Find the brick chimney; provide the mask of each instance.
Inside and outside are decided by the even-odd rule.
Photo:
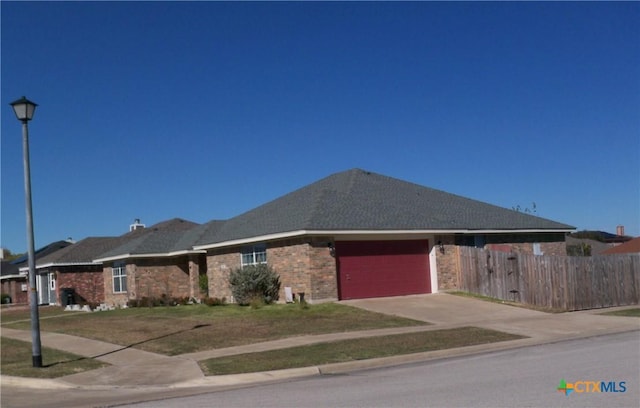
[[[616,228],[616,235],[620,236],[624,236],[624,226],[622,225],[618,225]]]

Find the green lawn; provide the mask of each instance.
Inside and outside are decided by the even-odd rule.
[[[602,313],[603,315],[622,316],[636,317],[640,317],[640,308],[629,308],[631,309],[627,309],[609,312]]]
[[[0,337],[1,361],[0,369],[3,375],[38,378],[54,378],[95,369],[109,365],[99,361],[44,347],[42,349],[43,367],[35,369],[32,365],[32,350],[30,342],[25,342],[8,338]]]
[[[256,353],[250,353],[201,361],[200,365],[206,375],[232,374],[312,366],[422,352],[519,339],[523,337],[506,333],[474,327],[463,327],[453,329],[429,331],[368,338],[355,339],[290,348]]]

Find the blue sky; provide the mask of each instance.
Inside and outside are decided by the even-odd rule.
[[[26,250],[21,131],[8,103],[24,95],[39,104],[29,128],[36,248],[60,239],[121,235],[136,217],[148,225],[178,216],[200,223],[234,216],[333,173],[357,167],[508,208],[537,206],[537,215],[581,228],[615,232],[616,225],[624,225],[629,236],[640,233],[640,3],[477,3],[385,2],[381,3],[55,2],[1,2],[1,16],[2,246],[18,253]]]

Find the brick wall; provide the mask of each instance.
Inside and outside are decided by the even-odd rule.
[[[206,296],[208,293],[201,291],[199,285],[199,279],[200,275],[206,275],[207,271],[206,266],[206,256],[203,254],[194,254],[189,256],[188,261],[189,280],[190,292],[189,297],[198,299]]]
[[[126,306],[128,299],[128,292],[122,293],[113,293],[113,281],[112,274],[113,264],[105,264],[103,267],[104,293],[104,303],[111,306],[119,307]],[[126,264],[127,284],[127,288],[129,292],[134,288],[135,290],[135,284],[133,276],[135,272],[135,265],[131,264]]]
[[[305,293],[305,299],[309,301],[331,299],[337,299],[337,286],[335,261],[326,245],[330,241],[326,238],[302,238],[271,242],[267,244],[267,262],[280,277],[281,287],[278,300],[282,303],[285,299],[284,287],[291,287],[294,294]],[[228,278],[231,271],[241,266],[241,247],[210,250],[207,256],[207,273],[209,281],[209,296],[218,298],[225,297],[231,302],[231,292],[229,288]]]
[[[153,298],[159,298],[163,295],[170,297],[191,297],[193,292],[197,290],[197,281],[190,273],[200,273],[200,266],[204,262],[204,258],[190,258],[186,255],[181,257],[138,259],[129,260],[126,266],[127,280],[127,293],[113,294],[112,264],[105,265],[103,274],[104,284],[104,304],[119,306],[125,305],[129,299],[139,299],[144,297]]]
[[[10,295],[13,303],[15,304],[28,303],[28,291],[22,291],[22,285],[28,285],[27,277],[23,278],[16,278],[6,279],[2,281],[2,286],[1,293]]]
[[[312,296],[312,290],[310,270],[311,264],[308,244],[301,240],[288,240],[275,243],[267,247],[267,263],[279,274],[281,283],[280,298],[281,302],[285,300],[284,287],[292,287],[292,292],[298,294],[304,291],[306,300],[311,300]]]
[[[101,264],[96,266],[76,267],[60,267],[53,270],[56,275],[57,299],[58,304],[64,303],[61,298],[62,288],[73,288],[76,294],[75,301],[80,304],[91,303],[103,303],[105,299],[104,286],[104,276]]]
[[[129,295],[129,299],[138,299],[143,297],[154,298],[159,298],[164,295],[170,298],[175,297],[189,297],[191,293],[189,270],[189,266],[187,257],[177,257],[175,258],[143,259],[135,259],[135,288],[131,288]]]
[[[455,290],[459,288],[459,261],[457,247],[454,243],[454,236],[436,236],[434,240],[436,247],[436,258],[438,285],[438,290]],[[439,242],[443,244],[444,252],[440,250]],[[434,291],[435,287],[431,289]]]
[[[326,239],[318,238],[310,243],[309,251],[310,255],[311,295],[311,300],[338,300],[336,259],[332,256],[327,244],[332,241]]]
[[[228,302],[232,302],[232,295],[229,286],[229,275],[232,270],[240,267],[241,263],[240,248],[227,248],[210,250],[207,255],[206,262],[209,291],[209,297],[226,298]]]

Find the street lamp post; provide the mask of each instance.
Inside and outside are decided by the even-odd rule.
[[[24,97],[11,103],[11,105],[17,117],[22,123],[23,153],[26,220],[28,252],[29,282],[30,291],[29,295],[31,318],[32,346],[32,361],[33,367],[42,367],[41,343],[40,334],[38,302],[38,296],[36,282],[35,259],[34,234],[32,208],[30,167],[29,152],[28,129],[28,123],[32,118],[37,105]]]

